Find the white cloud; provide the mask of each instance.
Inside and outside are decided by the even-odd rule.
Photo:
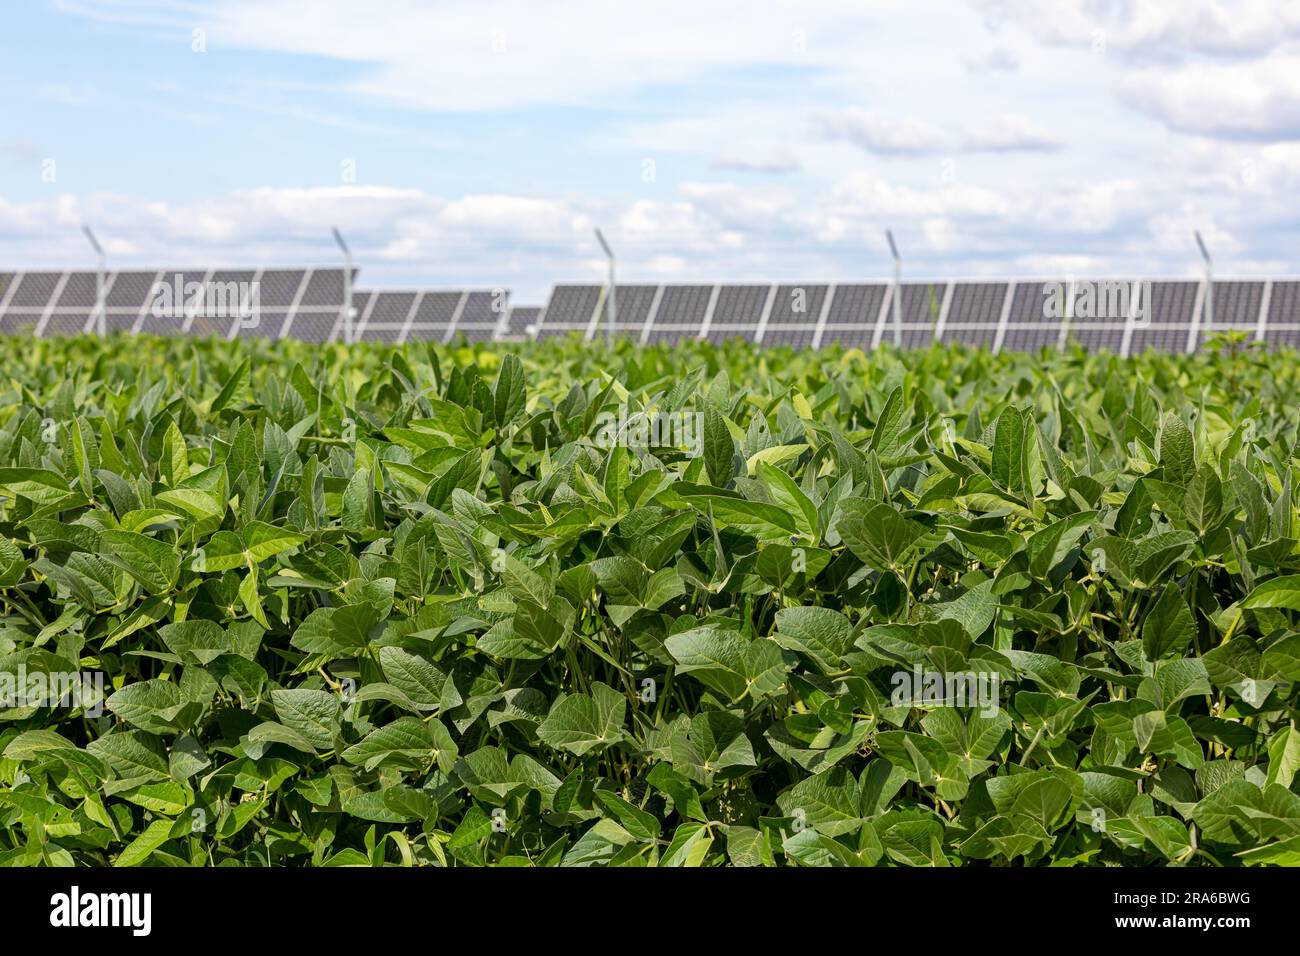
[[[813,120],[824,139],[846,141],[867,151],[883,155],[916,156],[941,152],[948,148],[950,141],[938,130],[921,120],[908,118],[896,119],[882,117],[870,111],[855,107],[837,111],[820,111]]]
[[[1100,39],[1104,49],[1148,60],[1191,52],[1219,55],[1259,54],[1300,38],[1300,6],[1274,0],[1081,0],[971,0],[991,24],[1014,23],[1045,43],[1090,47]]]
[[[1012,73],[1018,70],[1021,64],[1020,57],[1013,51],[1004,47],[995,47],[979,55],[966,57],[965,62],[968,70],[975,73],[992,72],[999,72]]]
[[[913,118],[896,120],[883,118],[859,107],[835,111],[819,111],[813,121],[823,138],[833,141],[846,141],[866,151],[885,156],[916,157],[930,155],[985,152],[1002,153],[1022,151],[1047,152],[1057,150],[1061,144],[1057,138],[1027,118],[1013,114],[998,115],[958,131],[945,131]]]
[[[964,152],[1013,152],[1017,151],[1046,152],[1055,151],[1061,147],[1061,140],[1025,117],[1012,114],[1005,114],[993,118],[983,124],[966,129],[962,134],[961,147]]]
[[[752,172],[778,174],[797,172],[802,168],[798,159],[791,150],[777,149],[762,154],[748,155],[731,153],[715,156],[710,164],[712,168],[725,171]]]
[[[1300,140],[1300,54],[1224,64],[1200,63],[1172,70],[1150,68],[1133,71],[1123,82],[1123,93],[1130,103],[1178,130],[1201,135],[1228,138],[1275,140]]]

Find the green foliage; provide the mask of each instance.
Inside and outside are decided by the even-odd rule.
[[[1125,360],[1084,354],[757,352],[743,345],[600,349],[562,340],[520,347],[355,347],[124,338],[0,343],[0,689],[71,674],[105,674],[101,695],[0,700],[0,863],[11,865],[656,865],[663,866],[1294,865],[1300,862],[1300,633],[1295,358],[1243,350]]]

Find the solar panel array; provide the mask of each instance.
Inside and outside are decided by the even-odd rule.
[[[505,289],[353,291],[353,330],[358,340],[382,343],[519,340],[572,336],[589,340],[604,336],[611,326],[617,335],[644,343],[739,339],[759,345],[813,348],[834,344],[869,349],[897,341],[905,347],[922,347],[933,341],[1027,351],[1076,341],[1085,347],[1127,354],[1148,348],[1179,353],[1205,346],[1208,333],[1233,330],[1273,346],[1300,347],[1300,279],[1221,279],[1209,286],[1198,280],[1064,279],[1055,282],[1036,280],[905,282],[901,283],[619,284],[611,292],[603,285],[557,285],[543,307],[515,306]],[[344,269],[150,270],[106,272],[101,289],[95,272],[0,271],[0,333],[52,336],[94,331],[101,311],[108,331],[303,339],[318,342],[339,340],[343,334],[346,291]]]
[[[646,343],[671,343],[687,339],[719,341],[738,338],[755,344],[813,348],[833,344],[868,349],[897,340],[904,347],[923,347],[934,341],[985,347],[994,350],[1034,350],[1074,341],[1086,347],[1126,354],[1149,348],[1177,353],[1203,347],[1209,333],[1233,330],[1269,344],[1300,346],[1300,280],[1216,280],[1210,288],[1198,280],[1064,279],[1058,281],[1024,280],[831,284],[617,285],[613,297],[616,334]],[[610,313],[607,289],[599,285],[558,285],[532,331],[537,339],[568,335],[591,339],[604,335]]]
[[[102,287],[97,273],[81,271],[51,272],[42,271],[0,272],[0,333],[53,336],[95,331],[101,315],[107,331],[195,335],[285,337],[324,341],[336,335],[343,311],[345,285],[343,269],[169,269],[104,272]]]

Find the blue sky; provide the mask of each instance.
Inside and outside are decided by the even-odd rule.
[[[623,2],[574,0],[382,0],[365,5],[339,0],[24,0],[8,5],[0,66],[5,121],[0,130],[0,268],[88,264],[80,224],[93,223],[116,266],[334,263],[329,227],[338,224],[354,246],[367,287],[508,286],[520,301],[541,301],[552,282],[598,280],[604,267],[590,230],[599,224],[617,249],[625,281],[874,278],[890,271],[882,230],[894,229],[910,276],[1183,275],[1199,268],[1191,230],[1206,234],[1222,274],[1291,274],[1300,238],[1300,8],[1283,0],[976,0]]]

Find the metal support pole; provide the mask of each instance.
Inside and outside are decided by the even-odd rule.
[[[332,227],[333,237],[343,253],[345,264],[343,280],[344,285],[342,326],[345,343],[349,345],[354,344],[354,315],[352,281],[353,263],[350,250],[337,227]]]
[[[94,315],[94,328],[97,334],[103,336],[107,335],[105,292],[106,264],[106,257],[104,251],[89,226],[83,225],[83,231],[95,252],[97,259],[96,286],[96,301]]]
[[[901,261],[891,229],[886,229],[885,233],[894,263],[894,281],[892,309],[893,317],[893,335],[895,348],[901,348],[902,343],[901,324]]]
[[[1195,239],[1205,264],[1205,284],[1204,317],[1203,326],[1206,333],[1212,332],[1214,328],[1213,283],[1213,268],[1212,259],[1200,232],[1194,231]]]
[[[598,227],[595,234],[608,260],[608,285],[606,315],[606,333],[607,345],[612,347],[617,327],[616,276],[616,266],[615,255]]]

